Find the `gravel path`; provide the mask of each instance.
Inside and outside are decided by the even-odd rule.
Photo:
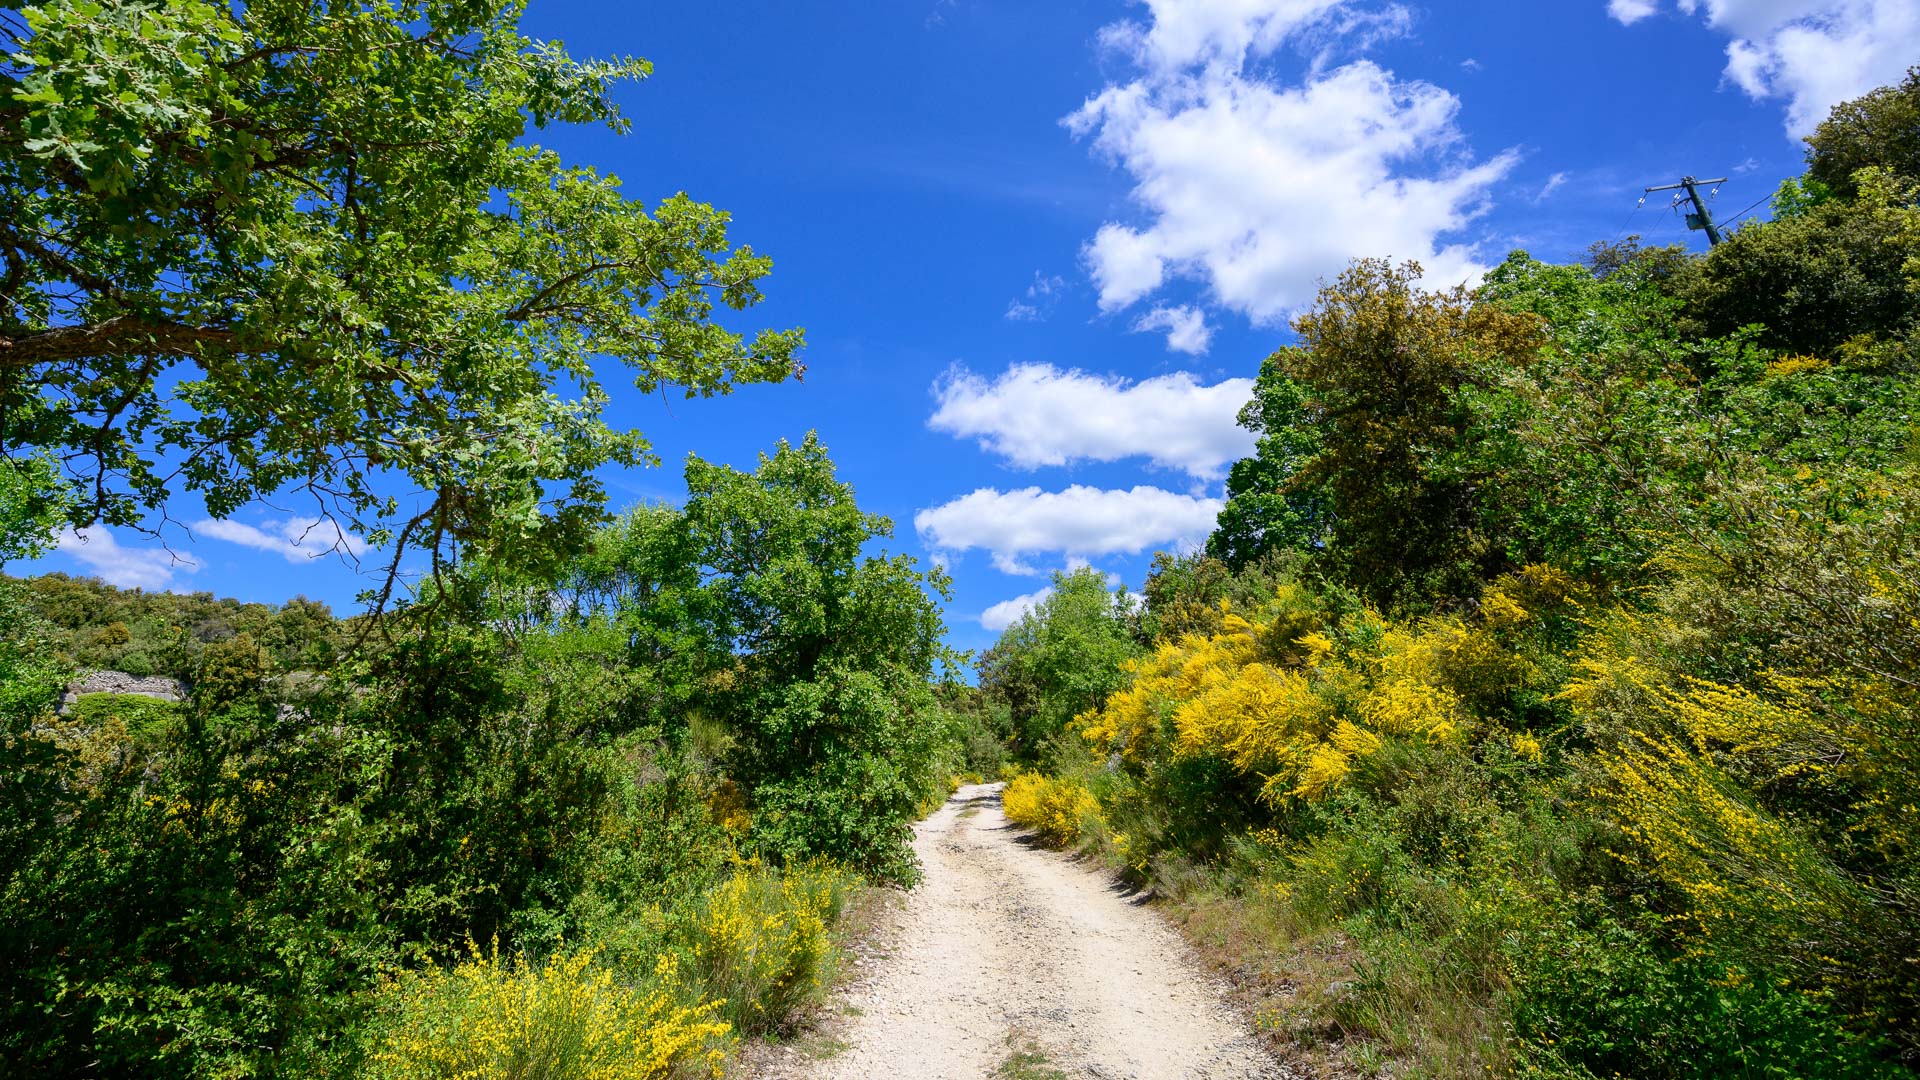
[[[1000,811],[1000,784],[962,787],[941,809],[916,826],[915,847],[926,873],[874,944],[876,953],[840,1002],[848,1018],[834,1035],[843,1048],[822,1060],[768,1063],[761,1075],[799,1080],[978,1080],[999,1075],[1117,1078],[1283,1078],[1290,1075],[1266,1055],[1217,987],[1192,963],[1179,936],[1108,877],[1059,854],[1030,847]],[[1022,1072],[1000,1072],[1015,1050],[1040,1051],[1046,1059]]]

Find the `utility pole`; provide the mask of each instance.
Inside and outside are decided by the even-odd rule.
[[[1679,183],[1649,187],[1645,189],[1646,193],[1668,190],[1685,189],[1695,211],[1687,215],[1686,221],[1689,229],[1705,229],[1711,245],[1716,245],[1724,240],[1697,190],[1697,185],[1716,185],[1726,182],[1727,178],[1699,180],[1691,176],[1684,176]]]

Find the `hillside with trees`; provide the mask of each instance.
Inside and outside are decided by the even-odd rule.
[[[1833,110],[1771,208],[1704,254],[1619,239],[1568,265],[1514,252],[1471,287],[1429,288],[1417,264],[1362,258],[1330,280],[1261,369],[1240,421],[1255,436],[1204,550],[1161,554],[1138,597],[1088,566],[1066,571],[978,658],[949,647],[945,566],[918,564],[809,432],[766,446],[750,469],[688,455],[682,497],[615,510],[607,470],[656,463],[646,435],[610,420],[608,375],[644,394],[709,397],[801,377],[803,332],[750,326],[773,262],[729,235],[729,214],[681,192],[650,202],[538,142],[565,124],[628,130],[615,92],[651,72],[645,60],[582,61],[521,31],[519,0],[398,0],[382,3],[35,0],[0,7],[0,566],[107,525],[165,538],[184,499],[221,521],[262,500],[298,501],[338,550],[380,560],[356,610],[127,589],[62,574],[0,578],[0,1070],[33,1077],[701,1077],[735,1068],[742,1043],[792,1038],[829,994],[857,904],[920,880],[913,827],[970,780],[1004,779],[1003,812],[1043,843],[1079,851],[1153,898],[1226,973],[1267,1042],[1311,1075],[1900,1078],[1920,1056],[1920,73]],[[177,680],[179,696],[67,692],[100,670]],[[1101,878],[1117,941],[1152,940]]]
[[[1920,443],[1920,162],[1912,154],[1920,68],[1902,83],[1841,106],[1808,140],[1808,172],[1781,185],[1770,222],[1747,224],[1702,256],[1626,242],[1595,245],[1584,264],[1552,265],[1516,251],[1473,289],[1426,290],[1415,265],[1355,262],[1293,323],[1298,341],[1268,357],[1241,420],[1260,440],[1228,479],[1229,501],[1204,552],[1160,559],[1139,610],[1044,607],[1007,632],[980,673],[983,692],[1034,731],[1035,763],[1006,789],[1007,814],[1060,843],[1095,852],[1165,897],[1202,943],[1250,985],[1257,1017],[1304,1062],[1433,1075],[1900,1077],[1920,1055],[1920,900],[1914,807],[1920,804]],[[1012,679],[1003,672],[1051,671],[1046,641],[1121,639],[1116,679],[1098,707],[1068,713],[1099,674]]]
[[[962,765],[971,715],[952,710],[939,574],[883,551],[892,524],[861,509],[816,438],[771,447],[752,472],[688,459],[684,504],[609,515],[597,468],[649,461],[644,435],[609,424],[598,372],[622,372],[642,392],[704,396],[799,375],[799,330],[739,331],[723,320],[756,304],[771,261],[728,238],[728,214],[680,194],[649,206],[531,141],[556,124],[627,126],[611,95],[650,70],[644,61],[581,62],[518,31],[519,3],[157,5],[46,0],[3,13],[9,65],[0,78],[0,393],[6,456],[0,475],[0,557],[31,558],[64,530],[123,525],[165,536],[171,499],[197,496],[216,520],[261,497],[308,501],[323,536],[365,538],[387,566],[351,619],[299,598],[277,606],[115,588],[61,575],[0,582],[0,1051],[8,1075],[149,1077],[531,1075],[662,1077],[712,1073],[738,1039],[786,1031],[831,970],[833,922],[855,882],[912,882],[906,825]],[[97,692],[60,707],[70,681],[91,668],[178,679],[184,699]]]

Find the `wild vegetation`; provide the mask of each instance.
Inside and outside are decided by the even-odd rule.
[[[259,609],[90,588],[101,620],[137,610],[160,638],[199,644],[178,667],[190,691],[182,703],[118,694],[82,695],[65,717],[54,712],[89,630],[51,622],[77,589],[64,579],[5,582],[8,808],[0,937],[13,958],[0,979],[7,1056],[46,1075],[87,1075],[100,1068],[152,1076],[345,1073],[510,1075],[515,1055],[557,1054],[575,1063],[550,1075],[682,1075],[713,1063],[731,1038],[785,1031],[832,971],[830,928],[853,882],[914,880],[905,824],[964,767],[970,722],[935,697],[944,666],[937,588],[902,559],[860,554],[886,522],[860,512],[815,441],[768,454],[753,474],[691,461],[685,507],[638,509],[606,525],[561,581],[543,587],[473,569],[433,615],[325,625],[315,639],[340,643],[336,661],[316,672],[310,651],[269,649],[237,625],[273,628],[291,612],[307,627],[312,608]]]
[[[1263,368],[1242,420],[1258,437],[1204,553],[1162,555],[1138,600],[1089,569],[1069,573],[980,660],[975,690],[942,642],[945,574],[885,551],[892,523],[862,510],[817,438],[777,444],[749,472],[690,457],[684,502],[609,513],[597,469],[651,461],[644,435],[610,425],[593,357],[612,357],[643,391],[708,395],[800,375],[800,331],[739,329],[772,263],[728,238],[726,213],[679,194],[650,207],[533,142],[553,123],[625,124],[611,96],[645,61],[580,62],[518,31],[518,0],[411,0],[349,5],[31,0],[0,16],[0,562],[35,556],[64,529],[166,528],[182,497],[222,520],[258,498],[309,500],[318,536],[362,537],[389,561],[358,614],[129,591],[53,574],[0,587],[0,1061],[32,1076],[711,1076],[737,1038],[788,1033],[833,970],[835,919],[860,884],[915,881],[907,824],[962,775],[1010,767],[1006,811],[1056,844],[1085,846],[1162,896],[1249,979],[1261,1023],[1297,1049],[1400,1075],[1889,1077],[1920,1061],[1920,734],[1920,378],[1920,74],[1834,110],[1773,210],[1704,255],[1611,242],[1575,266],[1513,254],[1473,288],[1428,291],[1416,266],[1364,259],[1335,279]],[[93,667],[180,679],[184,699],[63,693]]]
[[[799,374],[800,332],[732,330],[719,318],[754,306],[771,262],[727,239],[727,214],[678,194],[650,208],[530,141],[552,123],[624,126],[611,88],[648,72],[644,61],[582,62],[519,33],[514,0],[210,4],[35,0],[0,15],[9,60],[0,74],[0,438],[0,560],[32,557],[61,530],[113,525],[169,533],[171,500],[196,497],[217,520],[262,497],[310,501],[314,537],[363,538],[390,561],[350,620],[304,599],[278,606],[126,590],[57,575],[0,583],[0,1062],[30,1076],[686,1076],[714,1074],[735,1039],[787,1032],[833,972],[835,919],[859,884],[914,880],[906,823],[973,757],[998,765],[999,744],[954,677],[939,605],[946,579],[882,551],[892,524],[862,510],[815,438],[777,445],[749,472],[690,458],[685,503],[609,515],[596,469],[649,460],[643,436],[609,426],[591,357],[619,360],[642,391],[707,395]],[[92,668],[180,679],[184,700],[95,693],[59,707],[73,676]]]
[[[1033,765],[1007,788],[1007,813],[1052,840],[1096,851],[1173,901],[1196,935],[1249,978],[1260,1022],[1302,1055],[1405,1076],[1905,1076],[1920,1055],[1920,900],[1914,807],[1920,804],[1920,440],[1920,181],[1910,126],[1920,102],[1920,68],[1902,84],[1840,107],[1809,140],[1808,173],[1781,186],[1772,221],[1746,225],[1706,254],[1602,243],[1582,265],[1551,265],[1516,252],[1471,290],[1426,291],[1415,266],[1358,261],[1294,324],[1299,341],[1268,358],[1242,419],[1260,441],[1229,479],[1229,503],[1204,553],[1160,559],[1139,611],[1109,605],[1103,641],[1132,633],[1138,649],[1113,651],[1120,678],[1009,684],[1000,671],[1040,669],[1038,642],[1092,634],[1078,609],[1042,609],[1007,633],[980,684],[995,701],[1046,720]],[[1100,686],[1097,708],[1034,710],[1033,706]]]

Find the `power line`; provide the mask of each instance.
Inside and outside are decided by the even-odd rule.
[[[1618,243],[1635,217],[1645,204],[1646,198],[1644,194],[1622,222],[1615,235],[1614,242]]]
[[[1723,239],[1696,187],[1702,184],[1716,185],[1726,182],[1726,177],[1699,181],[1694,176],[1684,176],[1678,183],[1646,187],[1645,193],[1650,194],[1655,191],[1684,189],[1694,208],[1694,213],[1687,215],[1688,229],[1705,229],[1711,245],[1717,245]]]
[[[1746,208],[1734,215],[1723,223],[1723,227],[1730,226],[1769,198],[1771,194],[1766,194],[1757,199]]]

